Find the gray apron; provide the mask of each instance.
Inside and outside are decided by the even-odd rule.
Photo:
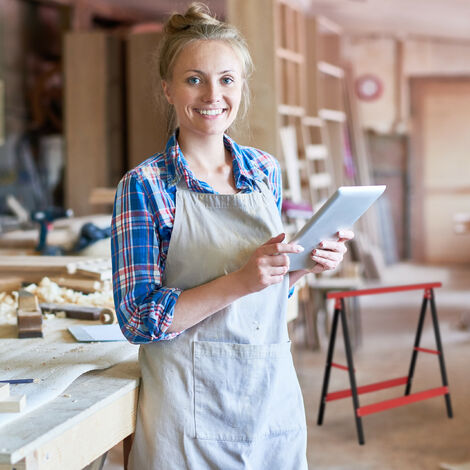
[[[141,345],[139,351],[142,380],[138,408],[135,437],[129,460],[129,470],[240,470],[306,470],[306,427],[303,401],[290,350],[286,318],[289,281],[287,275],[282,282],[241,298],[171,340]],[[177,186],[175,219],[166,262],[163,286],[187,289],[203,284],[242,267],[257,247],[284,230],[274,198],[265,182],[260,182],[258,191],[230,195],[192,192],[181,179]]]

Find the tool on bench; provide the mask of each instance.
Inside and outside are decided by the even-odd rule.
[[[42,326],[42,313],[36,296],[24,289],[20,289],[18,299],[17,317],[18,335],[19,338],[28,338],[43,337]]]
[[[50,313],[65,312],[66,317],[70,318],[86,320],[98,320],[105,324],[110,324],[117,323],[117,319],[115,311],[110,308],[104,307],[82,306],[83,305],[68,304],[40,303],[39,307],[44,312],[52,312]]]
[[[37,378],[32,379],[34,378],[29,379],[14,379],[0,380],[0,383],[13,384],[17,384],[36,383],[40,383],[41,380]]]
[[[72,217],[73,213],[72,209],[65,209],[57,207],[51,207],[44,210],[36,210],[31,213],[31,220],[40,224],[40,230],[38,244],[35,250],[44,255],[59,255],[63,254],[59,247],[47,246],[47,235],[52,226],[53,221],[60,218],[65,218]]]

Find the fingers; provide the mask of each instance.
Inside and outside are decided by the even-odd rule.
[[[281,233],[277,235],[268,240],[267,242],[262,245],[263,246],[265,246],[282,242],[285,238],[286,234],[285,233]]]
[[[342,256],[336,253],[337,258],[333,258],[333,256],[330,251],[330,253],[328,256],[312,255],[311,259],[317,263],[316,267],[321,265],[321,269],[317,269],[313,272],[320,272],[326,270],[331,270],[336,268],[342,260]]]
[[[337,234],[339,243],[340,242],[343,242],[348,241],[354,238],[354,232],[350,230],[340,230]]]
[[[345,241],[349,240],[355,235],[350,231],[340,231],[338,233],[339,241],[329,240],[325,240],[320,243],[317,248],[312,251],[311,259],[317,263],[313,270],[314,273],[319,273],[325,270],[331,270],[336,269],[343,259],[344,255],[347,251],[345,244]]]
[[[344,242],[330,240],[327,240],[320,242],[317,248],[318,249],[341,253],[343,254],[347,252],[347,248]]]
[[[278,254],[287,253],[299,253],[304,251],[303,247],[294,243],[279,243],[274,243],[267,245],[263,245],[263,254],[274,256]]]

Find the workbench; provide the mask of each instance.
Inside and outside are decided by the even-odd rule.
[[[66,331],[66,326],[74,324],[90,324],[94,322],[68,319],[55,319],[46,321],[49,326],[44,330],[44,338],[16,339],[12,337],[14,325],[0,325],[1,336],[0,344],[9,341],[8,351],[14,341],[18,350],[25,350],[24,360],[37,369],[37,376],[44,377],[42,386],[47,386],[49,378],[59,380],[65,370],[71,368],[77,376],[65,389],[55,390],[55,397],[30,411],[26,410],[5,423],[0,420],[0,470],[80,470],[134,432],[137,401],[140,379],[140,371],[137,359],[138,347],[125,342],[109,343],[90,343],[88,347],[81,343],[75,343],[71,335]],[[2,352],[4,361],[0,360],[0,368],[11,373],[10,377],[15,378],[15,364],[22,355],[17,353],[12,361],[8,359],[9,353]],[[31,359],[31,348],[25,341],[34,342],[35,350],[42,354],[49,349],[51,354],[51,361],[45,361],[42,356],[34,366],[35,358]],[[32,401],[35,384],[29,384],[26,392],[27,403]],[[11,385],[11,395],[18,393],[19,388],[27,385]],[[109,360],[109,356],[116,357],[112,366],[104,368]],[[49,370],[42,370],[37,364],[49,366]],[[61,356],[60,365],[52,362]],[[81,367],[88,368],[88,372],[81,373]],[[96,364],[91,360],[96,353]],[[4,367],[7,362],[12,367]]]

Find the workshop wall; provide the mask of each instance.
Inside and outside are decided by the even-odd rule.
[[[367,100],[359,100],[359,108],[364,128],[373,130],[380,133],[404,132],[408,126],[409,112],[409,88],[408,79],[413,76],[453,76],[470,75],[470,42],[456,41],[433,38],[417,38],[401,40],[393,37],[350,36],[345,39],[344,51],[345,59],[351,61],[356,79],[365,75],[372,75],[378,79],[382,86],[382,93],[375,99]],[[398,46],[401,41],[403,48],[401,53]]]

